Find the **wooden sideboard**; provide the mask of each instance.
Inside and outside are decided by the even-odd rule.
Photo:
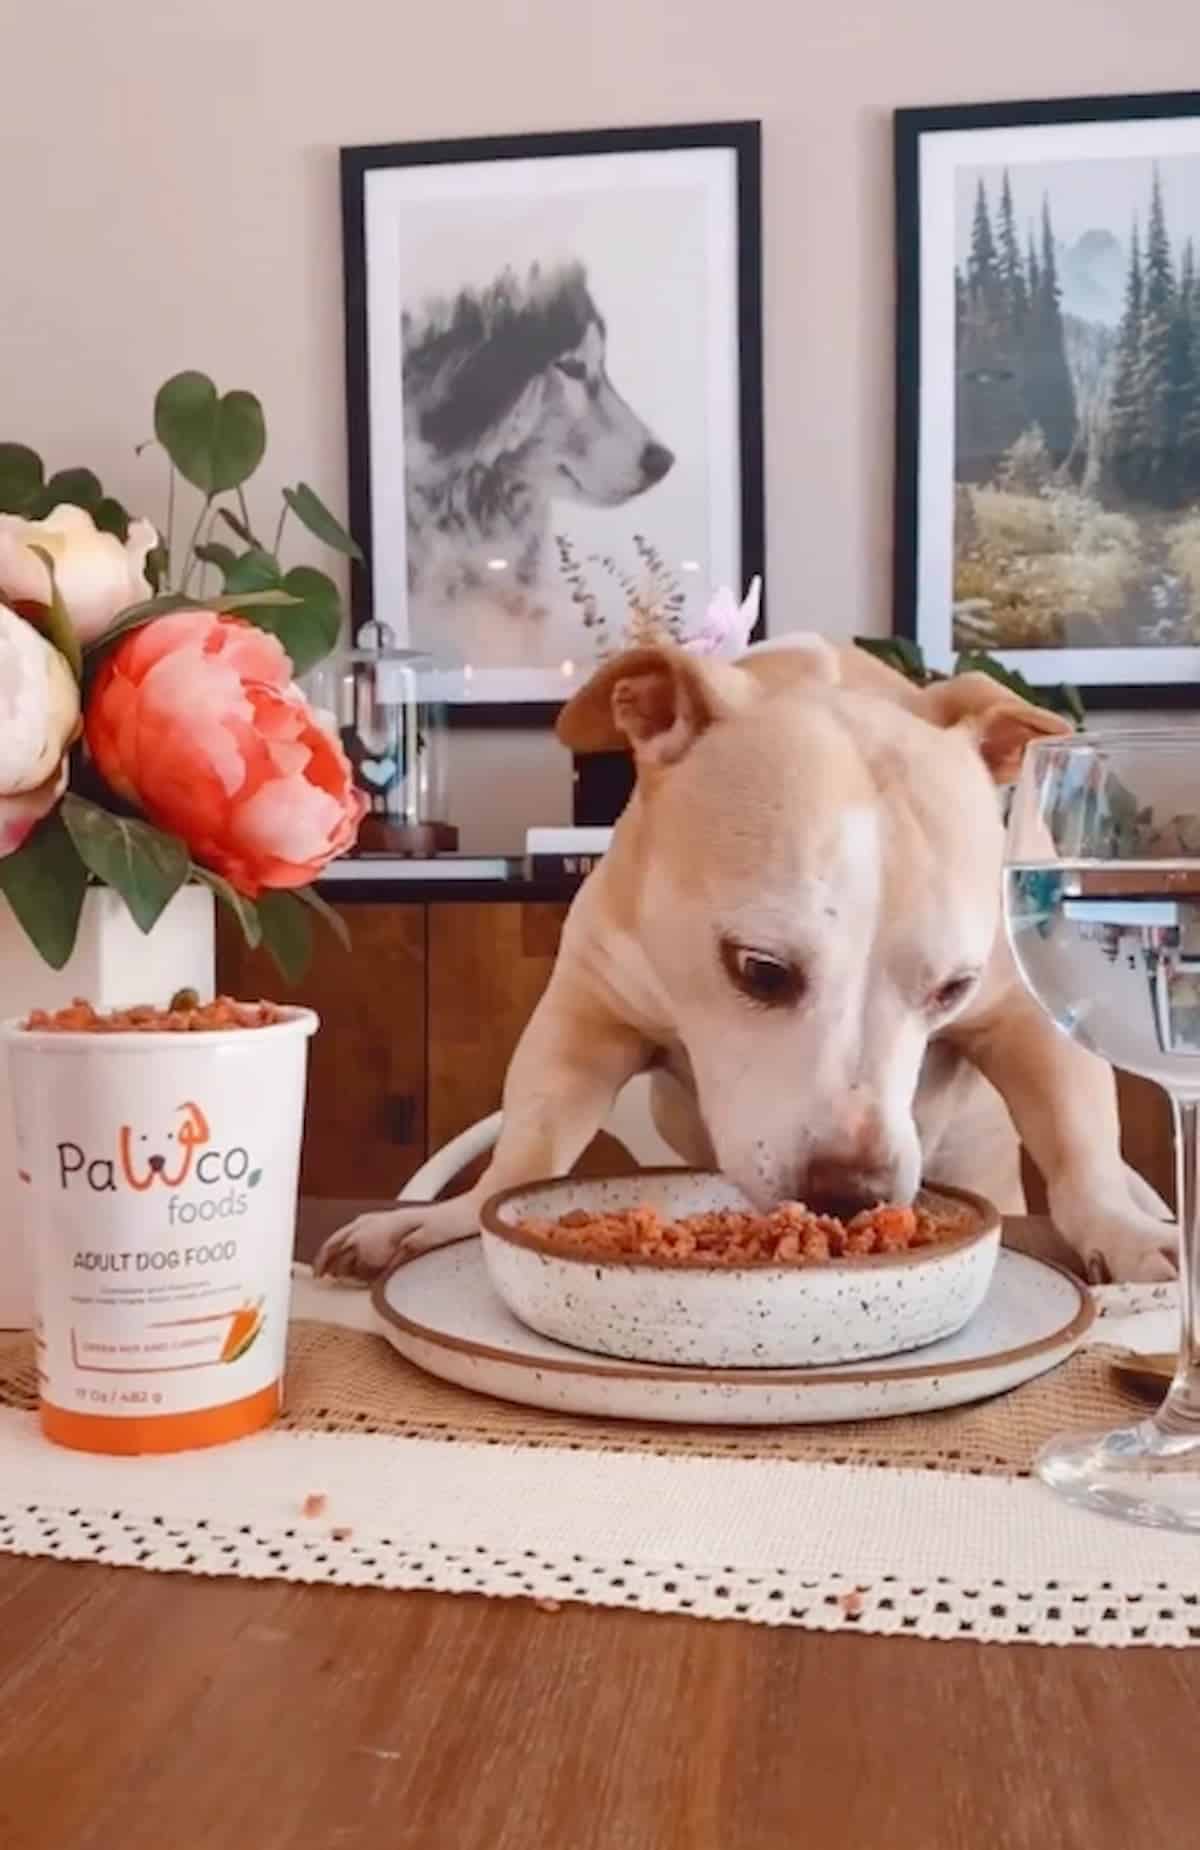
[[[299,987],[289,991],[264,953],[248,951],[236,927],[223,917],[218,936],[218,986],[227,993],[305,1002],[317,1010],[324,1024],[312,1047],[301,1186],[308,1196],[343,1198],[385,1197],[396,1192],[426,1158],[461,1130],[497,1108],[511,1052],[550,974],[568,902],[448,901],[354,901],[338,905],[352,936],[349,955],[328,932],[317,930],[314,961]]]
[[[248,951],[236,929],[222,917],[218,943],[218,986],[227,993],[302,1001],[317,1009],[325,1027],[313,1043],[301,1186],[308,1196],[358,1200],[394,1194],[424,1160],[458,1132],[497,1108],[508,1060],[550,973],[569,900],[456,898],[451,890],[446,898],[356,899],[337,903],[353,937],[349,955],[328,932],[317,930],[314,964],[297,990],[287,990],[266,955]],[[1125,1155],[1170,1201],[1174,1194],[1170,1114],[1158,1089],[1124,1075],[1119,1079]],[[1045,1200],[1037,1177],[1029,1174],[1030,1207],[1041,1212]]]

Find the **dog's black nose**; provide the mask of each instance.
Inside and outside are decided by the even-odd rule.
[[[151,1155],[148,1159],[148,1165],[151,1172],[155,1173],[159,1173],[163,1170],[165,1163],[164,1157],[160,1155]]]
[[[650,441],[645,445],[640,458],[640,466],[647,485],[658,482],[667,474],[673,465],[675,458],[673,452],[656,441]]]
[[[818,1158],[810,1164],[798,1196],[815,1212],[833,1214],[847,1219],[887,1198],[889,1191],[860,1169],[836,1160]]]

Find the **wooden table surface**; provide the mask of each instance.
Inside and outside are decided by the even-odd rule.
[[[565,1606],[548,1614],[525,1602],[185,1577],[0,1557],[0,1847],[4,1850],[776,1850],[1190,1850],[1200,1835],[1200,1652],[981,1645],[834,1635]]]

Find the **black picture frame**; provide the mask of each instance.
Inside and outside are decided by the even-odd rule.
[[[1197,152],[1200,156],[1200,91],[1078,97],[900,109],[894,113],[896,339],[893,585],[893,633],[927,647],[931,622],[922,600],[922,555],[932,536],[922,532],[921,490],[923,459],[923,260],[928,233],[923,206],[922,158],[933,137],[1005,130],[1090,129],[1097,125],[1137,125],[1182,120],[1197,121]],[[1131,662],[1129,670],[1116,663],[1113,678],[1089,679],[1088,672],[1037,675],[1037,649],[1006,650],[981,639],[978,645],[1013,666],[1037,687],[1068,681],[1077,686],[1087,709],[1182,710],[1200,706],[1200,647],[1194,647],[1194,666],[1157,681],[1140,662],[1135,676],[1132,660],[1152,653],[1146,646],[1119,649]],[[1068,644],[1059,653],[1095,660],[1100,650]],[[1064,136],[1055,159],[1094,158],[1090,153],[1071,157],[1071,137]],[[950,435],[949,481],[955,483],[955,437]],[[988,165],[987,143],[980,140],[978,165]],[[1197,588],[1194,604],[1200,621],[1200,592]],[[953,538],[940,541],[953,552]]]
[[[758,121],[738,120],[344,147],[340,152],[344,277],[345,353],[350,521],[365,558],[352,568],[351,627],[356,636],[373,609],[371,455],[365,193],[368,176],[379,169],[690,149],[723,148],[734,154],[737,219],[736,306],[738,334],[737,401],[740,452],[739,463],[740,579],[739,592],[765,569],[762,314],[761,131]],[[508,728],[551,726],[563,703],[557,700],[515,701],[451,704],[445,709],[451,726]],[[764,598],[753,635],[757,640],[766,634]]]

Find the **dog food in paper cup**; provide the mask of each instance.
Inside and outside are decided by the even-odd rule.
[[[20,1181],[27,1192],[42,1428],[51,1440],[76,1449],[110,1453],[168,1452],[229,1441],[269,1424],[281,1405],[308,1043],[318,1018],[308,1009],[222,1002],[189,1011],[137,1009],[116,1017],[97,1016],[85,1005],[0,1026],[12,1082]]]

